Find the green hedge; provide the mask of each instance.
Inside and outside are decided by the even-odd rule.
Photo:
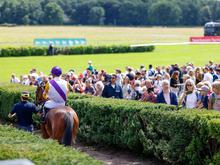
[[[118,100],[93,98],[87,98],[89,99],[71,100],[68,102],[78,113],[80,120],[80,124],[79,135],[89,142],[93,142],[110,145],[118,146],[143,153],[148,156],[154,156],[161,160],[174,164],[208,164],[211,162],[214,164],[219,164],[220,162],[219,156],[220,152],[220,113],[212,111],[184,110],[175,111],[175,107],[163,105],[155,104],[142,103],[134,101]]]
[[[66,55],[70,55],[89,54],[100,54],[119,53],[138,52],[150,52],[154,50],[155,48],[156,47],[152,46],[132,47],[128,46],[79,46],[75,47],[58,47],[54,48],[54,53],[55,55],[59,54]],[[48,48],[44,47],[22,47],[18,48],[14,47],[15,48],[8,47],[10,48],[1,48],[0,51],[0,57],[22,56],[43,56],[48,54]]]
[[[60,145],[55,141],[51,140],[44,140],[41,138],[35,135],[22,131],[20,131],[14,128],[6,126],[0,125],[0,160],[11,159],[21,158],[25,158],[30,160],[37,165],[52,165],[57,164],[68,165],[72,164],[73,165],[79,164],[80,165],[86,165],[90,164],[93,165],[97,165],[102,164],[102,163],[93,159],[87,155],[77,151],[75,149],[67,147]]]
[[[220,113],[215,111],[199,110],[179,110],[175,107],[161,104],[155,104],[133,101],[110,99],[95,97],[85,95],[71,94],[68,99],[68,103],[78,114],[80,121],[79,136],[88,142],[117,146],[137,152],[145,154],[147,156],[154,156],[163,161],[173,164],[220,164]],[[3,118],[6,115],[2,115],[2,110],[7,111],[6,109],[12,106],[7,104],[12,104],[18,96],[13,90],[0,89],[0,101],[2,96],[11,94],[7,100],[12,100],[4,104],[0,103],[0,113]],[[16,89],[13,86],[12,89]],[[7,114],[5,111],[3,114]]]

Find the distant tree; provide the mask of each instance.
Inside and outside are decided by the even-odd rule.
[[[97,6],[97,1],[95,0],[89,0],[85,1],[84,0],[80,1],[75,4],[73,4],[75,9],[73,9],[70,19],[71,18],[75,24],[80,24],[85,25],[89,24],[89,21],[90,9]]]
[[[45,7],[44,9],[43,24],[54,25],[58,25],[63,24],[64,20],[64,12],[63,10],[57,3],[53,2],[49,2]]]
[[[119,19],[118,24],[121,25],[143,25],[147,23],[147,17],[148,15],[147,8],[144,3],[140,0],[138,0],[134,1],[128,0],[121,3],[119,11]]]
[[[92,7],[89,13],[89,18],[88,23],[94,25],[103,25],[104,23],[105,16],[105,12],[103,8],[101,7]]]
[[[119,13],[120,1],[116,0],[107,0],[109,1],[104,1],[103,6],[103,7],[105,11],[105,24],[110,25],[117,25],[119,17]]]
[[[3,1],[0,8],[0,23],[17,23],[16,16],[16,9],[18,2],[16,1]]]
[[[180,8],[177,4],[170,1],[158,1],[154,3],[153,3],[150,8],[149,11],[149,19],[150,19],[152,24],[155,25],[161,25],[165,26],[172,25],[178,25],[180,23],[181,17],[181,12],[182,12]]]
[[[207,21],[208,22],[213,21],[211,12],[210,7],[206,5],[207,6],[202,7],[200,11],[200,17],[201,15],[200,20],[200,24],[204,25]]]
[[[211,15],[212,21],[220,21],[220,1],[216,0],[210,0],[212,1],[208,1],[207,6],[209,6]]]
[[[181,19],[180,24],[183,25],[198,25],[199,23],[199,16],[200,4],[198,0],[185,0],[180,2],[180,7],[182,11],[181,15]]]
[[[41,5],[38,1],[34,1],[34,2],[29,4],[29,9],[30,11],[28,15],[30,22],[30,24],[36,25],[39,24],[43,24],[43,19],[44,13]]]

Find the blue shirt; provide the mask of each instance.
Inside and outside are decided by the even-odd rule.
[[[18,122],[20,126],[24,126],[26,127],[31,125],[32,124],[33,124],[32,114],[35,113],[37,113],[37,109],[35,104],[32,103],[27,101],[22,101],[20,102],[15,104],[12,111],[11,110],[11,114],[17,113],[16,114],[18,121]]]

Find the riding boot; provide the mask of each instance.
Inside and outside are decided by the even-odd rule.
[[[45,120],[46,116],[50,109],[45,107],[43,108],[43,112],[41,116],[41,122],[44,123],[45,123]]]

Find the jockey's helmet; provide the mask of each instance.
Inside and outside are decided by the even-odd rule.
[[[60,67],[56,66],[51,69],[51,74],[52,74],[56,76],[60,76],[62,73],[62,69]]]

